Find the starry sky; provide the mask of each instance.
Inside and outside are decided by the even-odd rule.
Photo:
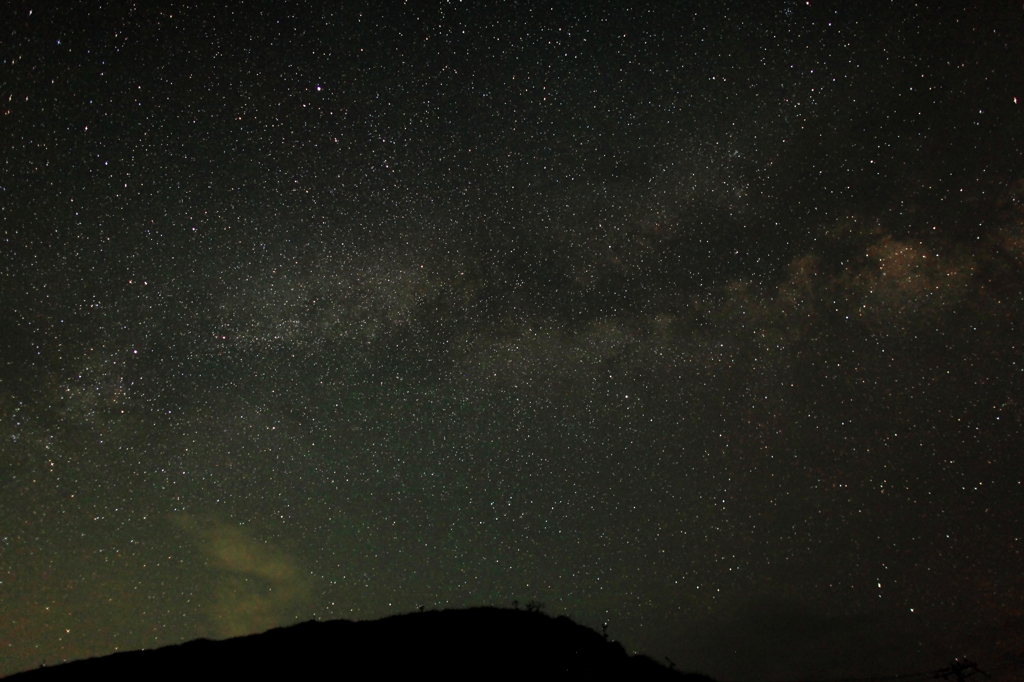
[[[17,2],[4,4],[0,62],[0,674],[86,656],[259,631],[312,618],[370,619],[417,609],[538,601],[653,657],[731,681],[823,679],[931,671],[967,654],[997,679],[1024,679],[1024,459],[1024,9],[1011,2],[464,2]]]

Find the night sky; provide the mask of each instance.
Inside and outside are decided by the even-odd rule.
[[[655,658],[733,681],[818,679],[930,671],[966,654],[997,679],[1024,679],[1024,15],[1019,2],[851,2],[423,2],[31,3],[15,1],[0,16],[0,675],[89,655],[255,632],[308,619],[370,619],[417,609],[538,601]]]

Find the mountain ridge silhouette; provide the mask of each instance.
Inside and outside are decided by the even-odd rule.
[[[620,644],[564,616],[552,617],[541,612],[491,607],[476,607],[467,609],[434,610],[395,615],[372,621],[309,621],[256,634],[221,640],[199,639],[155,649],[123,652],[20,672],[3,679],[24,682],[73,679],[91,675],[112,678],[144,675],[147,680],[176,679],[198,675],[256,675],[263,677],[307,675],[351,675],[400,676],[435,672],[454,677],[519,680],[528,675],[566,674],[597,679],[669,680],[693,682],[713,682],[709,677],[694,673],[681,673],[642,655],[629,655]]]

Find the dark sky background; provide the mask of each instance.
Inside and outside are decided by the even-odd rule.
[[[732,681],[823,679],[934,670],[965,654],[1000,680],[1024,678],[1024,458],[1024,7],[1012,2],[509,2],[367,3],[5,3],[0,50],[0,674],[108,652],[253,632],[306,619],[369,619],[411,610],[538,600],[647,654]]]

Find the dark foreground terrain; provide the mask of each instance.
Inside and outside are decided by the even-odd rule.
[[[13,681],[132,678],[151,680],[244,675],[265,678],[297,679],[305,675],[328,679],[362,675],[386,678],[433,674],[466,679],[523,679],[532,676],[571,675],[570,679],[688,680],[695,682],[710,680],[702,675],[686,675],[670,669],[645,656],[628,656],[622,646],[564,616],[553,618],[542,613],[486,607],[463,610],[430,611],[390,617],[375,621],[312,621],[259,634],[218,641],[202,639],[160,649],[122,653],[23,672],[6,678]]]

